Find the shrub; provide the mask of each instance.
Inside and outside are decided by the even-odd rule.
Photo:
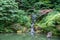
[[[57,12],[53,11],[55,12],[51,12],[45,17],[40,21],[40,27],[41,27],[47,31],[52,31],[54,35],[56,33],[57,35],[58,31],[57,33],[58,29],[56,29],[56,25],[60,25],[60,19],[59,21],[60,15],[60,13],[56,11]]]
[[[17,7],[18,4],[14,1],[16,0],[11,1],[13,0],[0,0],[0,32],[2,30],[3,31],[5,27],[6,27],[16,22],[17,22],[17,15],[18,5]]]

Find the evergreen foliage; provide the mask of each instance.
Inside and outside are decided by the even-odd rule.
[[[60,25],[60,18],[59,20],[60,16],[60,0],[0,0],[0,32],[12,32],[15,30],[12,31],[11,27],[10,29],[11,25],[12,25],[17,23],[22,26],[24,26],[30,28],[31,22],[31,14],[34,13],[37,15],[37,16],[36,21],[37,19],[36,24],[43,29],[45,30],[43,31],[53,31],[54,34],[60,33],[60,29],[59,31],[56,26],[59,25]],[[53,11],[54,12],[49,12],[49,13],[45,15],[44,13],[43,17],[40,12],[43,8],[43,10],[46,9],[52,9]],[[58,27],[59,29],[60,27],[60,26]],[[42,19],[41,20],[41,18],[42,18]],[[39,21],[38,22],[38,20],[39,20]],[[19,28],[19,27],[18,26],[18,28]]]

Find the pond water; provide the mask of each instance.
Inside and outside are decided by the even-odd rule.
[[[37,34],[33,37],[29,34],[18,34],[12,33],[14,34],[0,34],[0,40],[47,40],[46,36],[45,35],[41,35]],[[52,37],[52,39],[50,40],[60,40],[58,37]]]

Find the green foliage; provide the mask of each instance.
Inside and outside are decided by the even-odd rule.
[[[54,35],[56,33],[57,34],[58,29],[56,29],[56,25],[60,25],[60,18],[59,20],[60,16],[60,13],[56,11],[52,12],[51,12],[40,21],[40,27],[46,30],[47,31],[52,31]]]
[[[17,22],[17,14],[18,6],[16,5],[19,5],[15,2],[13,1],[15,0],[11,1],[13,0],[0,0],[0,32],[2,30],[3,32],[4,28],[5,27],[6,27],[15,22]]]
[[[44,24],[48,26],[54,26],[52,24],[56,23],[54,22],[57,21],[56,18],[57,20],[56,16],[57,18],[60,14],[60,13],[56,11],[57,12],[50,12],[47,16],[43,18],[40,22],[42,25]]]
[[[18,23],[20,23],[21,25],[25,25],[28,26],[26,24],[30,24],[30,18],[28,17],[26,12],[22,10],[19,10],[18,13],[18,17],[19,15],[18,19]],[[29,25],[29,26],[30,26],[31,25]]]
[[[21,9],[22,9],[26,11],[27,10],[33,7],[33,8],[38,9],[40,9],[44,7],[47,8],[56,9],[54,10],[59,10],[60,12],[59,8],[60,2],[60,0],[32,0],[34,1],[30,0],[22,0],[20,1],[21,0],[18,1],[19,5],[18,5],[20,10]],[[18,0],[16,0],[16,1],[17,1]]]
[[[11,25],[16,24],[18,23],[19,25],[21,25],[21,26],[29,27],[30,28],[30,25],[31,25],[31,15],[30,15],[31,13],[35,13],[37,15],[37,25],[38,25],[47,31],[50,31],[53,30],[53,33],[57,34],[58,29],[56,28],[56,22],[58,25],[60,25],[60,19],[59,18],[60,18],[60,13],[58,12],[57,11],[60,11],[60,0],[0,0],[0,32],[13,32],[10,28]],[[46,16],[43,16],[43,17],[40,15],[40,9],[42,9],[42,8],[44,9],[45,8],[45,9],[53,9],[56,10],[56,11],[54,11],[47,14]],[[42,19],[41,19],[41,21],[38,19],[41,16]],[[39,21],[38,21],[39,20]],[[40,21],[40,22],[39,21]],[[8,28],[7,28],[8,27]],[[18,28],[19,28],[19,27]]]
[[[0,23],[6,24],[6,25],[10,23],[15,22],[17,19],[17,11],[16,11],[18,8],[17,3],[15,3],[15,2],[11,0],[12,1],[6,0],[8,1],[4,0],[6,1],[0,0]]]
[[[33,7],[35,2],[39,1],[37,0],[32,0],[34,1],[30,0],[22,0],[17,2],[19,2],[19,8],[24,10],[29,9]],[[16,1],[17,1],[18,0],[16,0]]]

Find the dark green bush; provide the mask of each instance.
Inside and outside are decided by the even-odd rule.
[[[5,27],[6,27],[16,22],[17,22],[17,17],[18,19],[17,15],[18,5],[17,7],[18,4],[13,0],[14,1],[10,0],[0,0],[0,32],[2,30],[3,31]]]
[[[18,17],[19,15],[18,19],[18,23],[22,24],[20,25],[30,26],[30,18],[24,10],[19,10],[18,13]]]

